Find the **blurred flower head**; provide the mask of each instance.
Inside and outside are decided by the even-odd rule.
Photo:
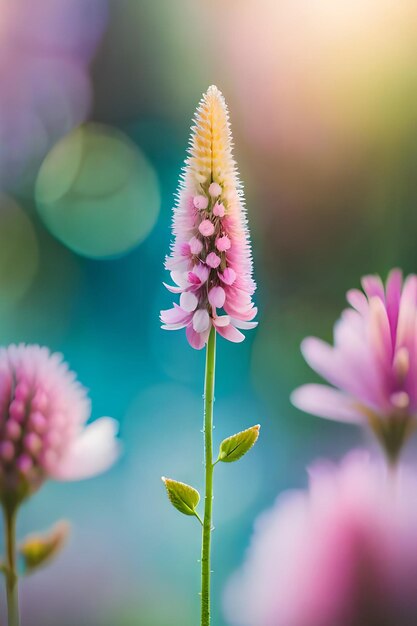
[[[87,4],[81,0],[40,0],[36,2],[0,0],[0,87],[2,95],[0,106],[0,188],[20,188],[31,183],[43,158],[51,146],[60,138],[85,119],[89,111],[91,102],[91,87],[88,66],[106,25],[107,17],[107,0],[90,0]]]
[[[170,255],[166,261],[166,268],[170,270],[174,286],[166,286],[171,292],[180,294],[180,304],[160,313],[164,329],[171,330],[186,328],[187,339],[193,348],[200,349],[206,344],[212,325],[220,335],[233,342],[241,342],[245,336],[237,329],[249,329],[257,325],[253,320],[257,312],[251,298],[256,288],[252,275],[252,258],[243,195],[232,153],[232,142],[228,112],[223,96],[216,87],[211,86],[203,97],[197,110],[190,142],[189,154],[180,185],[177,204],[174,211],[173,230],[175,238]]]
[[[416,426],[417,398],[417,275],[409,275],[403,284],[401,271],[396,269],[390,273],[385,288],[379,276],[365,276],[362,281],[364,292],[354,289],[347,292],[347,299],[352,307],[344,311],[334,330],[334,347],[316,338],[306,338],[302,344],[302,352],[308,364],[336,388],[314,384],[302,386],[292,394],[292,402],[300,409],[319,416],[340,421],[369,425],[383,445],[390,459],[395,460],[408,436]]]
[[[21,500],[37,489],[46,479],[75,480],[90,477],[103,471],[113,464],[118,455],[119,447],[116,439],[117,425],[112,418],[102,418],[85,427],[90,414],[90,404],[86,392],[59,354],[51,354],[47,348],[22,344],[0,349],[0,497]]]
[[[258,520],[245,565],[229,584],[226,595],[226,612],[231,624],[241,626],[390,626],[412,626],[417,620],[417,486],[415,476],[404,473],[395,485],[382,465],[373,463],[365,452],[355,451],[346,457],[339,467],[323,462],[316,463],[310,470],[310,491],[296,491],[280,497],[275,506]]]

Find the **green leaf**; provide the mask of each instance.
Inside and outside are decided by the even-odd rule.
[[[230,463],[238,460],[250,450],[256,442],[259,435],[260,425],[255,425],[255,426],[226,438],[220,445],[219,456],[218,460],[224,462]]]
[[[30,574],[34,571],[50,562],[63,548],[68,538],[70,531],[70,524],[65,521],[60,521],[51,529],[47,533],[29,535],[19,546],[18,549],[19,556],[23,563],[23,569],[25,574]]]
[[[164,482],[168,496],[172,504],[177,510],[186,515],[194,516],[196,513],[195,509],[200,500],[200,493],[192,487],[184,483],[173,480],[168,478],[162,477],[162,481]]]

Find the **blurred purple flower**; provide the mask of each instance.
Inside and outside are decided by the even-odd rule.
[[[365,276],[362,281],[364,292],[354,289],[347,293],[347,299],[352,307],[344,311],[334,330],[334,347],[314,337],[306,338],[302,344],[302,352],[308,364],[336,388],[315,384],[303,385],[292,394],[292,403],[302,410],[323,417],[339,421],[369,425],[382,443],[391,459],[396,458],[404,442],[416,426],[417,402],[417,276],[411,274],[403,284],[401,271],[396,269],[390,272],[385,288],[379,276]]]
[[[0,349],[0,499],[12,494],[19,500],[29,495],[47,479],[76,480],[89,477],[102,472],[112,465],[119,453],[119,446],[116,438],[117,424],[112,418],[102,418],[85,427],[90,414],[90,403],[85,390],[58,354],[51,354],[47,348],[22,344]]]
[[[231,624],[241,626],[410,626],[417,624],[417,483],[414,475],[403,472],[396,484],[381,465],[373,464],[366,453],[356,451],[347,456],[339,467],[323,462],[316,463],[310,470],[310,491],[297,491],[280,496],[274,508],[259,518],[245,565],[232,579],[226,593],[226,612]]]
[[[61,0],[57,2],[53,0],[16,0],[12,3],[0,0],[1,19],[0,24],[0,171],[0,188],[8,189],[31,182],[43,158],[55,142],[87,117],[91,101],[91,87],[88,72],[88,66],[105,27],[107,18],[107,0]]]

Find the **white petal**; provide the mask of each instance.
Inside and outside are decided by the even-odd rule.
[[[183,288],[185,288],[188,286],[188,282],[187,278],[188,272],[172,271],[170,274],[172,279],[174,283]]]
[[[205,331],[209,328],[210,322],[210,318],[207,310],[203,309],[199,309],[194,313],[193,320],[193,328],[197,333],[201,333]]]
[[[116,437],[118,430],[118,421],[108,417],[103,417],[88,425],[80,435],[74,442],[64,457],[59,463],[57,469],[54,473],[53,477],[59,480],[78,480],[91,477],[101,473],[108,469],[116,460],[120,453],[120,443]]]
[[[252,322],[241,320],[239,320],[235,318],[230,318],[230,323],[237,328],[247,330],[255,328],[258,324],[258,322]]]
[[[188,312],[190,312],[194,311],[197,307],[198,303],[198,299],[196,295],[194,293],[190,292],[183,292],[180,297],[180,304],[181,308]]]
[[[365,416],[360,413],[352,397],[328,386],[319,384],[306,384],[294,391],[291,396],[291,400],[292,404],[301,410],[317,416],[337,421],[351,423],[365,423]]]

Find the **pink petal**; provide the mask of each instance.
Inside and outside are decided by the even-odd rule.
[[[209,236],[213,235],[215,229],[214,224],[208,219],[204,219],[200,224],[198,228],[199,232],[204,236]]]
[[[291,396],[291,401],[294,406],[303,411],[317,416],[342,422],[353,423],[363,423],[365,420],[365,416],[361,414],[355,406],[354,401],[351,397],[343,393],[325,385],[313,384],[307,384],[295,390]]]
[[[197,297],[194,293],[190,292],[184,292],[181,294],[180,301],[180,305],[182,309],[188,312],[194,312],[197,307],[198,303],[198,299]]]
[[[411,340],[413,336],[416,313],[417,293],[417,276],[411,275],[406,278],[400,301],[398,321],[396,343],[397,348],[403,345],[410,347]]]
[[[226,295],[224,290],[221,286],[216,286],[211,289],[208,294],[208,299],[211,305],[217,308],[223,307],[225,301]]]
[[[375,353],[379,362],[380,362],[387,372],[392,364],[393,350],[391,339],[391,332],[387,312],[385,306],[379,297],[372,297],[369,302],[369,309],[370,313],[369,320],[369,330],[371,346]]]
[[[213,324],[217,327],[221,327],[226,326],[230,324],[230,318],[228,315],[225,315],[221,316],[213,317]]]
[[[228,236],[224,235],[225,236],[219,237],[216,241],[216,247],[220,252],[224,252],[230,249],[231,245],[231,242]]]
[[[237,343],[241,342],[246,338],[243,334],[233,326],[230,324],[226,326],[216,326],[217,332],[226,339],[232,342]]]
[[[208,311],[205,309],[198,309],[194,314],[192,320],[192,324],[194,329],[197,333],[201,333],[207,330],[210,326],[210,317]]]
[[[168,284],[163,282],[163,284],[170,292],[175,293],[181,293],[183,290],[183,288],[169,285]]]
[[[222,190],[222,188],[218,183],[214,182],[213,181],[210,185],[208,190],[211,197],[217,197],[221,194]]]
[[[212,268],[216,268],[220,265],[221,261],[220,257],[216,254],[216,253],[212,252],[207,255],[206,260],[207,265]]]
[[[224,217],[225,213],[225,208],[223,204],[221,203],[216,202],[216,203],[213,208],[213,214],[218,217]]]
[[[244,321],[252,321],[255,316],[256,316],[258,311],[257,308],[252,305],[246,307],[241,309],[236,308],[229,303],[228,297],[226,297],[226,301],[224,307],[225,311],[232,317],[239,320]]]
[[[398,269],[393,269],[389,274],[386,286],[386,305],[391,331],[392,342],[394,345],[395,332],[396,334],[398,319],[399,307],[401,295],[402,283],[402,272]]]
[[[189,243],[182,243],[180,246],[180,252],[182,256],[189,257],[191,253],[191,251]]]
[[[384,303],[385,301],[385,292],[383,283],[380,277],[376,275],[367,275],[362,278],[362,286],[368,298],[379,296]]]
[[[190,324],[186,330],[187,339],[190,345],[195,349],[199,350],[203,348],[207,342],[210,330],[210,328],[205,331],[201,333],[196,332]]]
[[[174,282],[177,285],[182,288],[186,288],[188,285],[187,276],[187,272],[173,271],[170,274],[171,278]]]
[[[162,310],[160,314],[161,321],[165,324],[169,325],[174,324],[182,324],[185,326],[191,320],[191,316],[189,312],[185,311],[180,307],[176,303],[173,308],[166,310]]]
[[[363,316],[366,316],[368,311],[368,302],[366,297],[364,293],[357,289],[352,289],[347,292],[346,296],[347,302]]]
[[[112,418],[104,417],[97,420],[85,428],[84,430],[74,442],[62,460],[59,461],[56,469],[53,473],[53,477],[59,480],[78,480],[91,477],[107,470],[116,460],[120,453],[120,443],[116,437],[118,430],[118,423]]]
[[[203,248],[203,243],[196,237],[192,237],[189,242],[190,250],[193,255],[199,255]]]
[[[194,267],[192,271],[188,273],[188,278],[190,282],[196,285],[204,284],[207,280],[209,275],[209,268],[202,263],[200,263]]]
[[[226,268],[223,273],[218,272],[218,275],[221,281],[227,285],[231,285],[235,282],[236,278],[236,272],[231,268]]]
[[[239,329],[247,330],[255,328],[258,324],[258,322],[252,322],[241,320],[239,320],[235,318],[230,318],[230,321],[232,325]]]
[[[198,195],[193,198],[193,203],[194,207],[200,210],[204,210],[208,208],[209,201],[207,197],[202,195]]]

